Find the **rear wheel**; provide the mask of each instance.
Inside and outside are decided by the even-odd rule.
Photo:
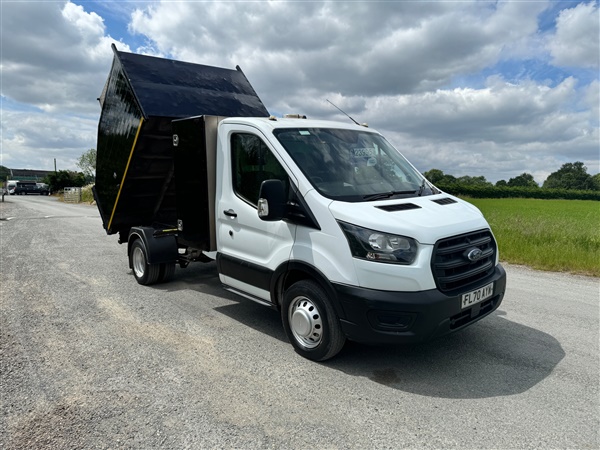
[[[148,264],[148,255],[147,250],[142,240],[143,239],[137,239],[132,243],[130,254],[130,262],[134,276],[139,284],[146,285],[150,285],[156,283],[160,274],[160,265],[156,264]]]
[[[159,272],[158,281],[159,283],[166,282],[170,281],[173,277],[175,272],[175,263],[161,263],[159,266]]]
[[[345,337],[341,329],[339,319],[331,303],[322,287],[312,280],[302,280],[292,285],[284,294],[281,312],[284,328],[289,339],[296,351],[302,356],[315,361],[323,361],[333,357],[344,347]]]

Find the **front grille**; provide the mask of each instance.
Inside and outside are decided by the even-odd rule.
[[[482,230],[441,240],[435,244],[432,260],[432,270],[438,289],[445,293],[452,293],[473,285],[491,275],[494,271],[497,247],[494,238],[489,230]],[[469,253],[479,253],[476,249],[481,251],[479,259],[473,261],[469,259]]]

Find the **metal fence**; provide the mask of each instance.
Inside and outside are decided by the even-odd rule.
[[[65,187],[64,190],[64,201],[66,202],[73,203],[77,203],[81,202],[82,194],[82,188],[80,187]]]

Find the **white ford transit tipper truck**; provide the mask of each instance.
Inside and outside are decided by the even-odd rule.
[[[486,220],[475,207],[434,187],[377,131],[355,124],[270,116],[240,69],[230,70],[121,52],[114,47],[115,59],[100,100],[102,111],[98,129],[97,172],[94,194],[108,235],[118,233],[120,243],[127,243],[129,263],[137,282],[144,285],[168,281],[178,265],[185,268],[192,261],[214,261],[224,289],[281,311],[284,329],[295,350],[304,357],[321,362],[338,354],[347,339],[368,343],[419,343],[460,329],[490,314],[502,303],[507,277],[498,260],[497,244]]]

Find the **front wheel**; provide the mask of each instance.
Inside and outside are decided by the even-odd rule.
[[[339,319],[325,292],[321,286],[312,280],[302,280],[292,285],[284,294],[281,312],[284,328],[288,338],[294,347],[297,353],[306,358],[316,361],[323,361],[331,358],[338,354],[345,344],[345,337],[341,329]]]
[[[131,246],[130,257],[130,262],[134,276],[139,284],[144,285],[149,285],[153,284],[158,280],[160,273],[160,266],[157,264],[148,264],[148,255],[147,250],[142,240],[143,239],[136,239]]]

